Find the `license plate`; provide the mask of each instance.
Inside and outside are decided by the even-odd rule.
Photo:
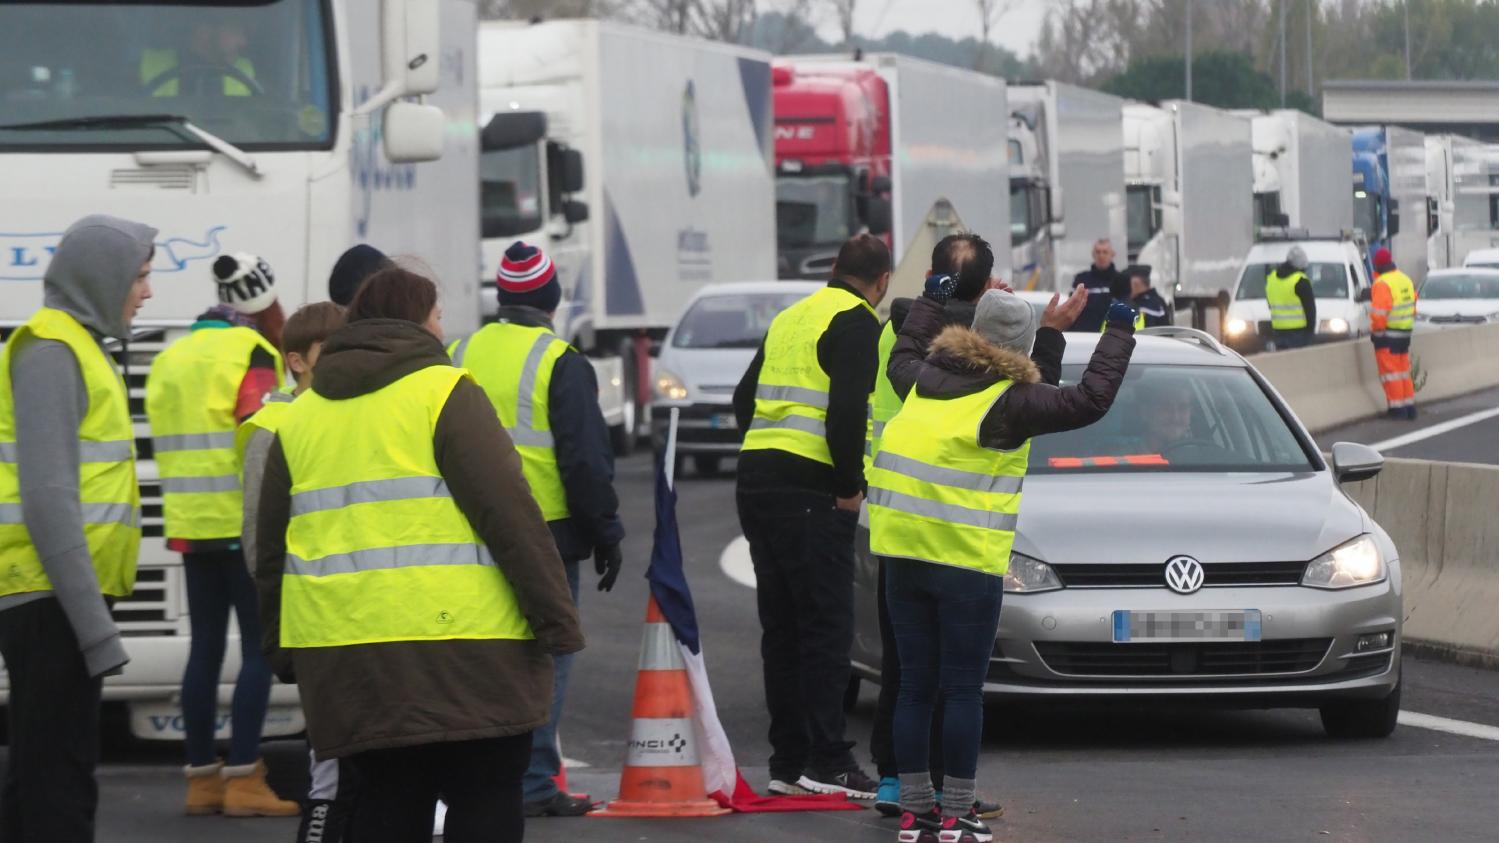
[[[184,720],[180,708],[172,702],[137,702],[130,704],[130,722],[132,735],[143,740],[184,740],[186,735]],[[267,711],[262,734],[268,737],[281,737],[295,735],[305,730],[305,719],[300,706],[295,705],[271,706]],[[217,710],[215,717],[215,739],[227,740],[231,734],[230,711],[226,706]]]
[[[1113,639],[1114,643],[1149,642],[1255,642],[1261,641],[1262,631],[1261,611],[1257,610],[1216,611],[1140,611],[1118,610],[1113,613]]]
[[[736,417],[732,414],[716,414],[711,417],[710,422],[712,429],[720,429],[731,430],[737,428],[737,422]]]

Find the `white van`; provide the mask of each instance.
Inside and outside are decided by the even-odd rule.
[[[1353,240],[1334,238],[1262,241],[1251,248],[1241,269],[1225,324],[1225,336],[1229,345],[1243,354],[1273,349],[1273,334],[1265,291],[1267,276],[1284,261],[1292,246],[1299,246],[1306,252],[1309,263],[1307,274],[1312,283],[1317,309],[1316,342],[1326,342],[1368,335],[1368,303],[1371,293],[1371,281],[1357,244]]]

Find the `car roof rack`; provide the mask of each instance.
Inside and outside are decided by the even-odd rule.
[[[1143,336],[1153,336],[1198,343],[1207,349],[1221,356],[1228,356],[1228,350],[1215,338],[1210,334],[1201,330],[1183,326],[1157,326],[1142,329],[1136,333]]]

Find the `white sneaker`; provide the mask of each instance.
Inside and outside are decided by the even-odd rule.
[[[432,837],[436,838],[444,835],[445,823],[447,808],[446,803],[439,799],[436,805]]]
[[[775,779],[771,779],[766,789],[770,794],[784,796],[799,796],[812,795],[813,791],[807,789],[798,784]]]

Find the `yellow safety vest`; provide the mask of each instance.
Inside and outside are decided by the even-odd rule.
[[[1134,321],[1134,328],[1137,332],[1143,330],[1146,326],[1144,313],[1136,307],[1136,315]],[[1106,333],[1108,326],[1107,319],[1101,326],[1099,332],[1101,334]]]
[[[913,559],[965,568],[995,575],[1006,574],[1019,512],[1031,443],[1009,452],[994,450],[979,445],[979,427],[990,409],[1013,383],[1007,379],[970,395],[948,399],[928,398],[914,388],[897,416],[887,426],[870,476],[867,500],[872,550],[877,555]]]
[[[1408,337],[1413,330],[1415,322],[1417,297],[1415,287],[1411,279],[1397,268],[1377,276],[1376,283],[1385,283],[1390,289],[1393,305],[1387,317],[1386,328],[1382,335],[1397,338]]]
[[[837,314],[862,306],[873,316],[875,311],[863,297],[839,288],[825,287],[781,312],[772,322],[764,342],[764,358],[755,396],[753,421],[741,447],[741,451],[775,448],[832,466],[832,457],[826,441],[826,418],[831,381],[817,359],[817,343]]]
[[[1294,272],[1289,276],[1282,278],[1276,270],[1272,270],[1266,280],[1266,297],[1274,330],[1297,330],[1306,328],[1308,324],[1303,305],[1295,290],[1296,285],[1307,276],[1300,271]]]
[[[149,93],[155,97],[174,97],[179,95],[180,78],[173,78],[153,88],[153,82],[163,75],[179,66],[178,50],[149,48],[142,52],[139,71],[141,84],[147,87]],[[222,92],[224,96],[239,97],[250,97],[254,93],[248,86],[231,75],[222,74]],[[246,57],[241,57],[232,62],[233,67],[246,77],[254,80],[256,75],[253,63]]]
[[[866,476],[872,468],[874,455],[878,453],[884,429],[888,423],[901,410],[902,402],[889,380],[887,372],[890,357],[897,339],[897,335],[892,322],[887,321],[881,334],[878,347],[878,366],[875,388],[869,403],[869,421],[866,435],[865,470]]]
[[[221,539],[238,537],[242,529],[243,505],[236,440],[238,391],[248,369],[252,350],[260,347],[275,359],[278,375],[284,379],[280,355],[272,344],[252,328],[236,327],[201,327],[169,345],[153,362],[146,384],[146,406],[161,483],[166,537],[180,539]]]
[[[21,342],[30,337],[62,342],[75,354],[89,403],[78,430],[80,454],[79,491],[84,536],[102,594],[127,596],[133,589],[141,535],[139,489],[136,477],[133,432],[125,385],[115,366],[86,328],[64,311],[43,307],[16,331],[0,351],[0,596],[52,589],[29,536],[22,513],[18,471],[14,397],[11,377],[12,355]]]
[[[349,399],[331,400],[311,390],[293,402],[281,421],[278,433],[292,483],[282,590],[280,643],[284,648],[333,647],[397,641],[469,639],[530,639],[534,637],[509,582],[452,496],[438,468],[432,444],[438,418],[454,387],[469,374],[450,365],[435,365],[414,372],[377,391]]]
[[[256,432],[262,430],[275,434],[292,402],[286,401],[266,401],[258,411],[239,425],[235,437],[235,452],[242,472],[246,452],[250,442]]]
[[[557,460],[549,413],[550,388],[556,362],[571,346],[544,327],[501,322],[484,326],[478,332],[450,345],[449,352],[456,366],[468,369],[489,398],[521,456],[523,473],[546,520],[550,522],[571,517]]]

